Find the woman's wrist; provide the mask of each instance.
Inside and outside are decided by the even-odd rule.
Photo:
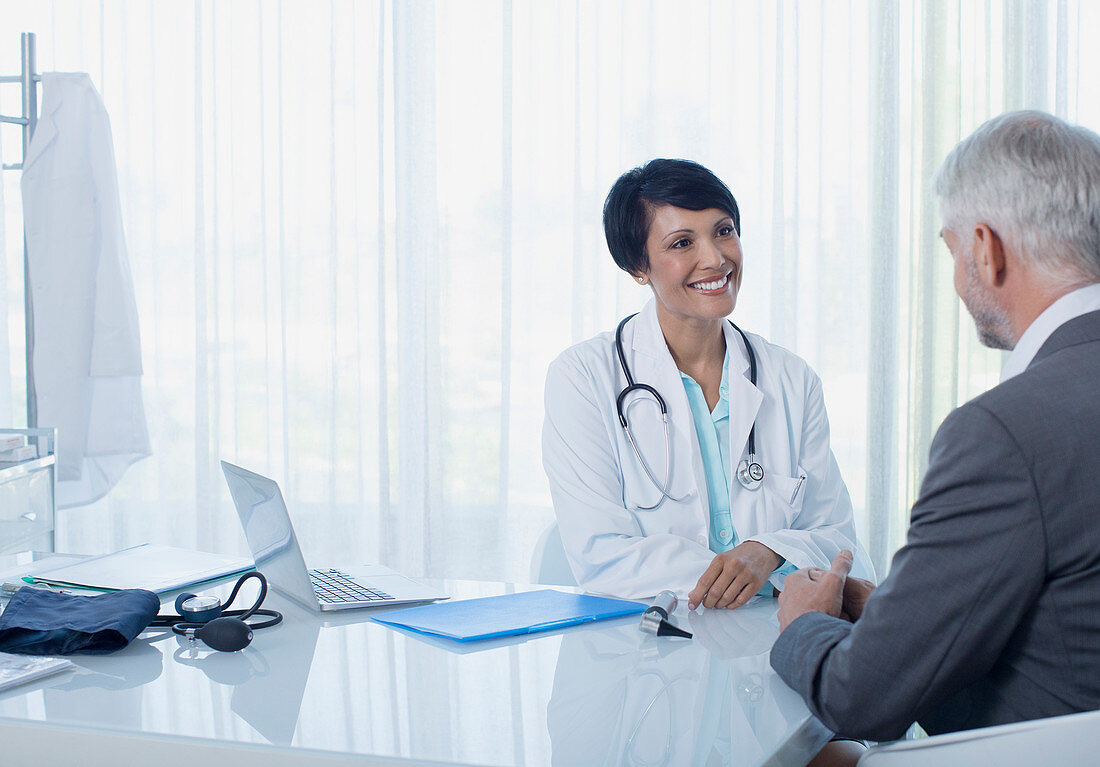
[[[762,563],[771,563],[767,570],[769,574],[780,568],[785,563],[785,559],[766,545],[758,541],[750,540],[741,545],[753,544],[752,548],[757,550],[758,553],[753,555],[761,558]]]

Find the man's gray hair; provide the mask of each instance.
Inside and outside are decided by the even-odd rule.
[[[980,222],[987,225],[1036,272],[1056,286],[1071,287],[1100,282],[1100,135],[1040,111],[1019,111],[1003,114],[984,123],[951,151],[933,178],[943,224],[968,242],[973,227]]]

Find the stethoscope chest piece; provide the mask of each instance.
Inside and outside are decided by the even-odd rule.
[[[750,459],[742,460],[738,467],[737,474],[738,481],[748,490],[755,490],[760,487],[765,475],[762,465],[756,461],[754,456],[750,456]]]

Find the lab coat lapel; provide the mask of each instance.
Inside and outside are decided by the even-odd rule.
[[[744,340],[734,327],[727,321],[724,326],[730,368],[728,377],[730,458],[733,464],[733,474],[736,475],[736,470],[747,448],[748,436],[756,418],[763,399],[763,392],[749,380],[750,368]],[[732,496],[740,486],[735,480],[731,485],[731,509],[735,508]],[[757,452],[761,447],[757,444]]]
[[[669,351],[657,318],[655,300],[651,299],[631,324],[635,326],[631,343],[634,352],[631,364],[636,382],[649,384],[661,393],[667,407],[670,425],[671,456],[672,468],[669,494],[678,497],[693,493],[687,502],[694,501],[694,490],[702,502],[701,508],[707,508],[706,482],[694,422],[682,380]]]
[[[42,115],[38,119],[32,139],[23,162],[23,171],[24,177],[42,155],[47,147],[52,143],[57,135],[57,127],[52,116],[52,112],[43,109]]]

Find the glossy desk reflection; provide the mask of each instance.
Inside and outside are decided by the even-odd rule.
[[[259,633],[251,646],[238,654],[193,653],[185,642],[167,634],[148,634],[115,656],[76,658],[78,670],[0,695],[0,717],[86,727],[147,732],[338,751],[387,758],[487,765],[746,765],[804,763],[829,735],[769,667],[767,653],[778,632],[773,599],[732,612],[677,613],[676,620],[696,633],[693,641],[652,637],[637,630],[637,617],[586,625],[555,634],[463,646],[406,635],[368,621],[364,610],[331,617],[309,613],[275,599],[288,618],[281,626]],[[461,599],[516,591],[506,584],[443,581],[433,584]]]
[[[563,637],[548,715],[554,765],[590,764],[609,765],[743,765],[804,763],[828,737],[828,732],[809,715],[801,699],[780,680],[770,668],[768,654],[777,632],[774,603],[763,602],[733,613],[678,614],[677,619],[694,632],[694,642],[643,635],[634,624]]]

